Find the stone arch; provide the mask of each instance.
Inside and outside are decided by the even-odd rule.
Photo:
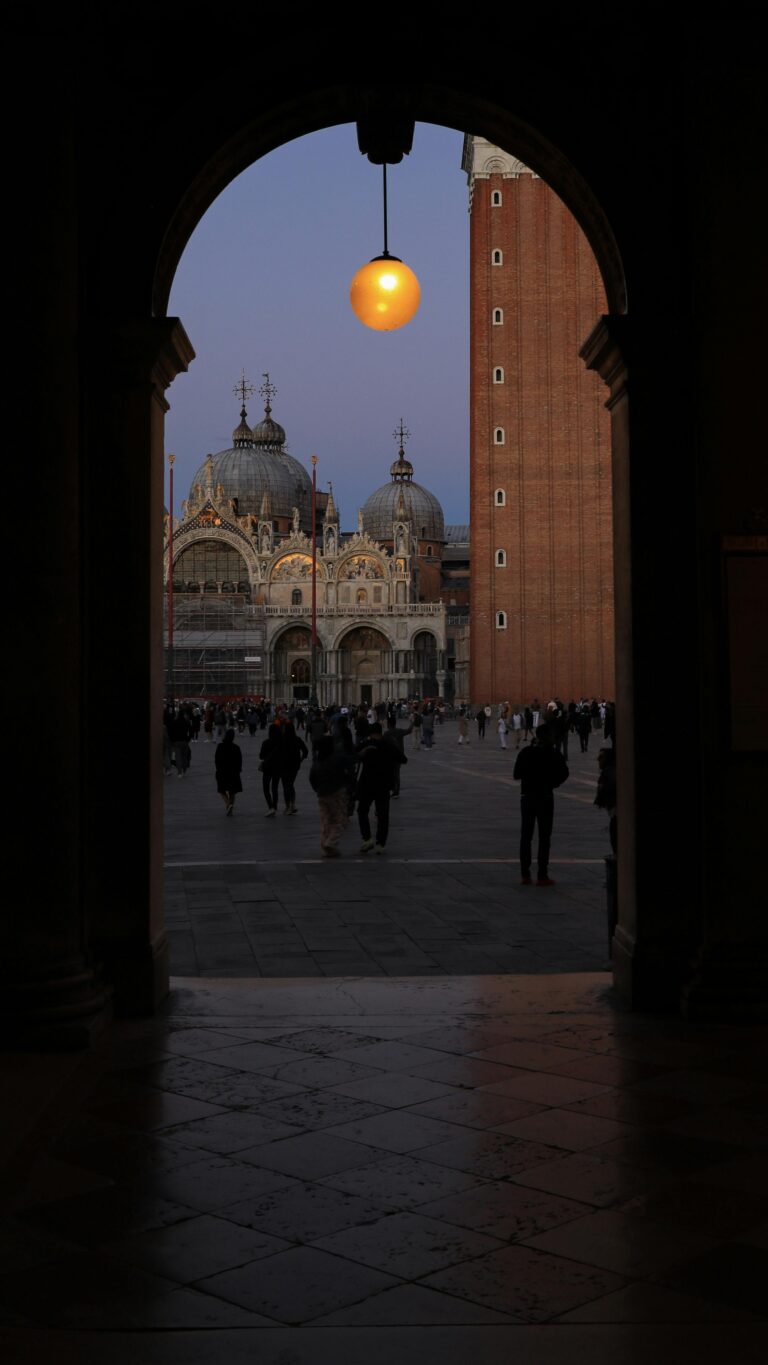
[[[418,82],[408,92],[410,111],[415,120],[464,130],[470,121],[473,132],[517,157],[550,184],[579,222],[594,252],[604,282],[610,313],[625,313],[627,305],[624,270],[618,244],[604,208],[585,177],[550,138],[504,106],[480,99],[471,100],[468,109],[466,92],[443,84]],[[165,316],[175,271],[191,234],[211,204],[233,179],[257,160],[287,142],[337,123],[355,123],[361,112],[356,87],[342,84],[321,91],[299,90],[289,102],[243,124],[211,156],[209,147],[202,151],[167,226],[155,264],[152,297],[155,316]]]
[[[105,396],[101,406],[112,413],[115,374],[124,373],[131,424],[122,421],[115,476],[139,468],[135,483],[153,510],[134,550],[146,580],[159,536],[155,528],[161,523],[164,389],[187,367],[195,354],[180,322],[165,316],[173,277],[188,238],[220,191],[251,163],[282,144],[333,123],[354,122],[361,112],[360,93],[352,84],[313,89],[298,76],[292,97],[281,102],[266,93],[262,110],[255,118],[233,105],[225,132],[223,122],[188,128],[184,156],[167,169],[135,249],[126,234],[126,220],[103,229],[104,259],[91,277],[113,287],[109,295],[119,343],[88,381],[95,390],[100,376]],[[405,86],[415,119],[461,129],[466,128],[523,157],[528,167],[544,177],[571,210],[587,236],[601,271],[611,314],[622,314],[627,306],[622,260],[607,214],[583,171],[577,169],[553,140],[502,105],[490,103],[472,93],[438,83]],[[152,831],[145,859],[125,882],[118,912],[129,917],[151,880],[149,918],[152,924],[152,953],[167,962],[159,891],[160,829]],[[145,632],[146,645],[133,653],[132,677],[138,692],[140,675],[152,674],[155,697],[162,689],[160,632],[155,645],[151,630]],[[111,860],[124,863],[125,841],[132,822],[96,820],[104,868]],[[114,938],[114,961],[120,962],[121,945],[107,911],[101,911],[94,931],[101,944]],[[167,966],[146,968],[136,965],[137,977],[144,973],[142,989],[162,995]],[[145,800],[159,810],[159,784],[147,764],[135,780],[145,779]],[[621,355],[603,366],[604,345],[594,362],[622,384]],[[118,280],[109,265],[109,247],[124,242]],[[146,611],[159,613],[159,594],[145,593]],[[531,92],[534,110],[541,106],[542,94],[535,86]],[[101,599],[97,588],[88,600],[95,606]],[[143,312],[141,300],[151,298],[151,306]],[[148,170],[140,183],[153,181]],[[107,905],[106,888],[98,903]],[[146,722],[159,730],[159,719]]]
[[[211,581],[235,585],[232,591],[251,593],[253,583],[258,577],[258,567],[255,557],[248,552],[249,548],[238,541],[237,537],[230,533],[212,535],[202,529],[180,538],[178,546],[174,541],[173,569],[174,591],[205,591],[204,583]],[[166,581],[169,574],[168,551],[166,548],[165,562]],[[198,584],[196,588],[187,588],[190,583]],[[177,587],[177,582],[184,586]]]

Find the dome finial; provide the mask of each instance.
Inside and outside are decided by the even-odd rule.
[[[233,444],[235,448],[250,447],[253,443],[251,430],[247,422],[247,414],[245,404],[248,398],[255,392],[254,388],[247,380],[243,369],[240,379],[233,388],[233,393],[241,398],[240,422],[233,432]]]
[[[404,457],[404,448],[405,444],[410,437],[410,431],[404,425],[403,419],[401,416],[398,428],[393,432],[393,437],[398,443],[398,452],[400,457]]]
[[[277,394],[277,390],[270,380],[269,372],[263,372],[264,384],[260,387],[259,392],[265,403],[265,414],[268,419],[272,410],[272,400]]]
[[[401,416],[399,425],[392,434],[398,445],[398,458],[391,466],[390,473],[394,482],[410,482],[413,477],[413,467],[410,461],[406,459],[404,447],[411,433],[405,426]]]
[[[263,376],[264,382],[259,390],[265,404],[265,414],[263,419],[255,425],[252,431],[253,442],[257,448],[272,453],[282,451],[285,443],[286,435],[284,428],[271,418],[272,406],[272,400],[278,392],[275,386],[270,381],[269,373],[265,372]]]
[[[249,397],[253,395],[255,389],[246,378],[244,370],[242,370],[240,379],[233,388],[233,393],[240,397],[242,406],[244,407]]]

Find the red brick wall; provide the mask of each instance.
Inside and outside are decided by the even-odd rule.
[[[569,211],[543,181],[528,174],[506,179],[499,174],[475,181],[471,217],[471,690],[474,702],[547,700],[556,694],[567,700],[582,695],[613,696],[613,610],[610,427],[601,380],[585,368],[577,352],[606,306],[598,268],[586,239]],[[496,612],[507,612],[507,630],[495,629]],[[506,550],[507,567],[495,567],[496,550]],[[493,444],[494,428],[504,427],[505,444]],[[492,370],[503,366],[504,384],[492,383]],[[503,309],[503,326],[493,326],[492,309]],[[506,506],[493,505],[497,488],[505,491]],[[502,206],[491,207],[491,191],[502,191]],[[503,265],[491,265],[492,250],[503,251]]]

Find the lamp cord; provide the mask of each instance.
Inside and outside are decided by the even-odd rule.
[[[387,193],[387,166],[385,161],[383,164],[383,202],[384,224],[384,249],[383,254],[386,258],[389,255],[388,250]]]

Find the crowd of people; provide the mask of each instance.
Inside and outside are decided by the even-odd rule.
[[[361,839],[360,852],[382,854],[388,844],[390,801],[400,796],[400,770],[407,762],[404,739],[411,735],[413,748],[431,750],[435,741],[435,727],[443,725],[447,710],[440,701],[383,702],[373,706],[331,706],[324,709],[298,704],[280,706],[265,700],[167,705],[164,714],[164,771],[184,779],[189,769],[193,743],[214,742],[216,786],[229,818],[233,814],[237,795],[242,791],[242,750],[235,740],[240,736],[260,737],[259,764],[267,819],[278,816],[281,790],[285,816],[297,815],[296,780],[302,764],[310,759],[309,782],[318,802],[322,856],[338,858],[340,841],[355,810]],[[602,731],[603,742],[598,758],[600,773],[595,804],[608,811],[611,846],[616,852],[615,714],[613,702],[586,698],[566,704],[556,698],[542,706],[536,698],[530,705],[462,706],[457,713],[459,745],[470,743],[470,728],[475,725],[479,741],[494,727],[502,750],[511,734],[518,754],[513,776],[521,782],[521,882],[531,884],[532,837],[538,826],[537,886],[553,886],[548,867],[553,815],[553,790],[568,778],[568,748],[571,735],[578,737],[582,754],[588,751],[591,734]]]
[[[459,714],[459,744],[470,742],[470,722],[474,720],[479,741],[485,739],[487,729],[495,728],[501,749],[507,749],[507,735],[513,735],[516,750],[523,743],[531,741],[541,723],[547,723],[556,749],[567,759],[570,735],[577,735],[582,753],[588,752],[590,737],[594,731],[602,731],[605,741],[612,740],[615,730],[615,707],[612,701],[583,698],[566,703],[556,698],[543,707],[537,699],[525,706],[502,702],[494,709],[489,703],[473,712],[470,707],[462,707]]]

